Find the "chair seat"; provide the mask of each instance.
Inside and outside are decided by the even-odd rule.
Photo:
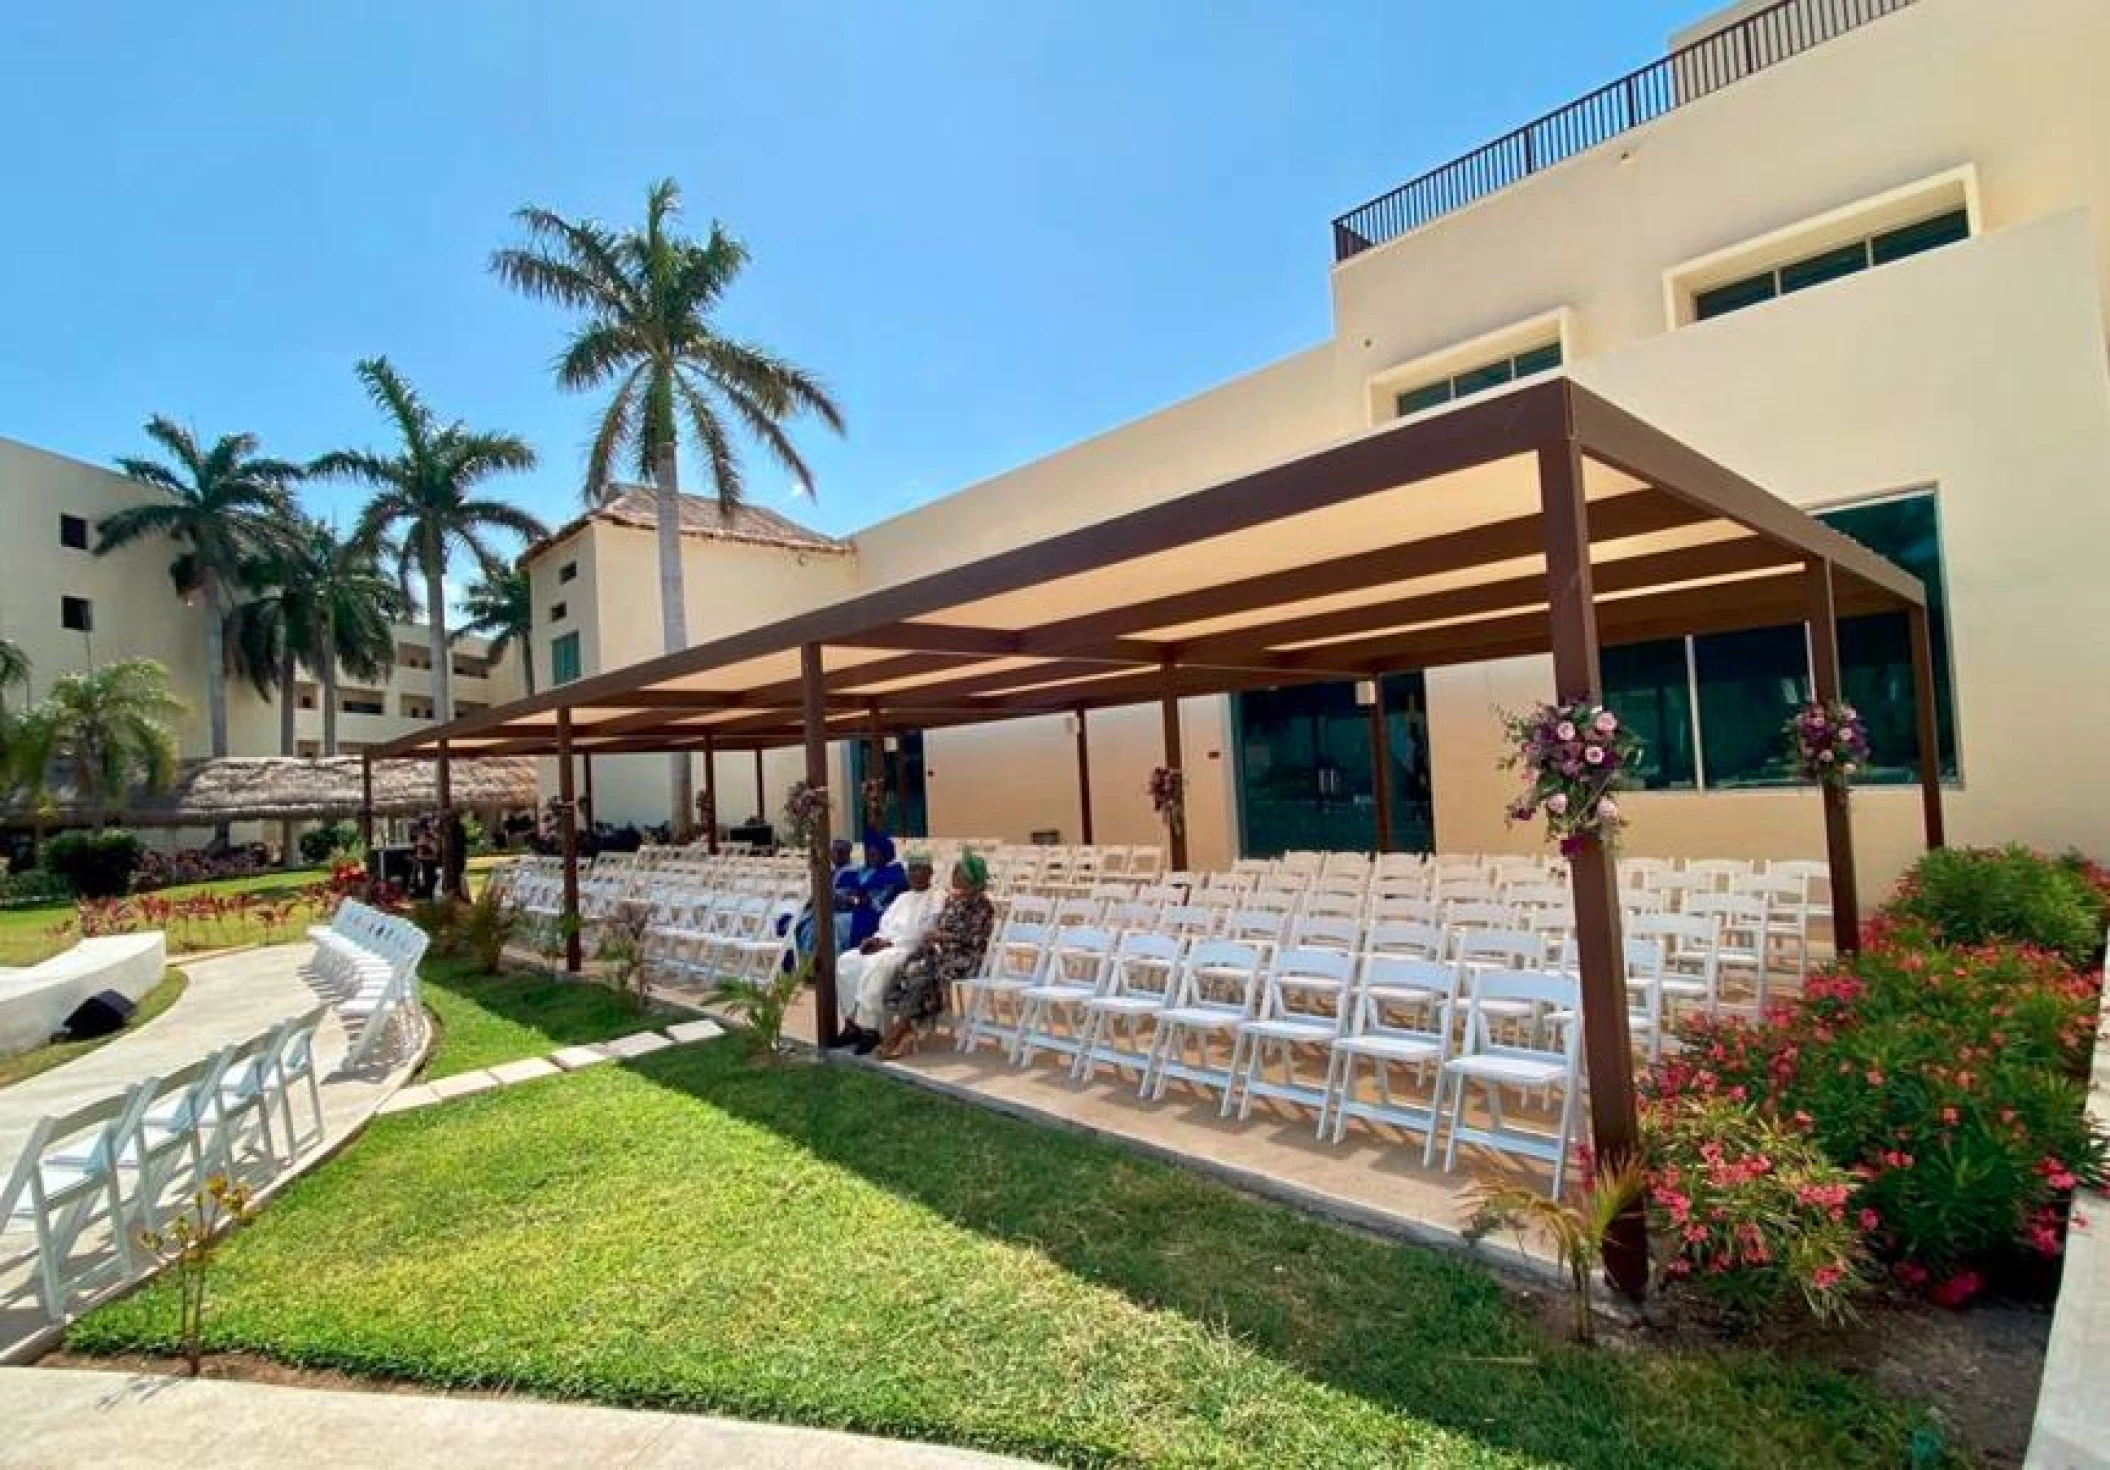
[[[1543,1062],[1525,1058],[1482,1054],[1452,1059],[1445,1063],[1445,1070],[1455,1075],[1528,1087],[1542,1086],[1561,1081],[1566,1075],[1566,1068],[1558,1062]]]
[[[1435,1061],[1441,1059],[1443,1052],[1442,1044],[1435,1040],[1377,1034],[1365,1034],[1337,1039],[1334,1044],[1335,1051],[1390,1061],[1414,1063]]]
[[[984,991],[997,994],[1016,995],[1032,987],[1034,982],[1019,978],[990,976],[986,977],[972,977],[955,982],[964,989],[971,991]]]
[[[1111,1014],[1128,1015],[1157,1014],[1165,1008],[1161,1000],[1139,996],[1093,997],[1083,1003],[1087,1009]]]
[[[1321,1043],[1331,1041],[1338,1032],[1332,1021],[1304,1020],[1284,1017],[1274,1019],[1242,1022],[1237,1029],[1243,1034],[1270,1039]]]
[[[1095,993],[1094,987],[1086,984],[1057,983],[1031,986],[1021,992],[1022,997],[1029,1000],[1060,1002],[1081,1002],[1092,998]]]
[[[1234,1029],[1245,1022],[1245,1017],[1240,1013],[1203,1007],[1175,1007],[1159,1012],[1159,1020],[1195,1029]]]
[[[103,1170],[86,1168],[82,1162],[71,1162],[55,1157],[43,1160],[39,1166],[43,1192],[48,1203],[64,1202],[101,1186],[106,1178]],[[14,1218],[31,1218],[35,1209],[26,1196],[15,1208]]]
[[[1424,987],[1384,984],[1369,985],[1364,993],[1372,999],[1394,1004],[1423,1005],[1434,1003],[1439,997],[1439,992]]]

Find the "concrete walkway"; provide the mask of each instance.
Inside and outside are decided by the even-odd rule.
[[[0,1467],[37,1467],[306,1466],[442,1466],[449,1470],[529,1470],[533,1467],[753,1467],[757,1470],[818,1470],[854,1465],[861,1470],[998,1470],[1027,1462],[890,1440],[677,1414],[639,1412],[511,1399],[453,1398],[295,1388],[86,1371],[22,1368],[0,1370]]]

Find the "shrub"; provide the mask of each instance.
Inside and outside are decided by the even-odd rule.
[[[79,897],[90,899],[117,897],[129,893],[134,872],[140,865],[144,845],[134,833],[124,829],[110,828],[85,831],[68,831],[56,835],[44,844],[41,860],[43,868],[65,879]]]
[[[351,821],[339,820],[303,832],[299,839],[299,853],[306,863],[317,866],[343,857],[364,856],[359,826]]]
[[[429,936],[428,951],[435,957],[449,957],[460,952],[460,912],[468,906],[450,897],[441,896],[436,898],[415,900],[410,907],[410,920]]]
[[[2052,950],[2076,967],[2086,968],[2099,958],[2110,909],[2103,890],[2090,880],[2095,868],[2077,856],[2056,860],[2016,844],[1999,849],[1958,849],[1930,851],[1911,869],[1882,913],[1887,921],[1920,925],[1935,941],[1958,946],[2004,941]]]
[[[27,907],[72,901],[75,894],[71,883],[61,874],[40,869],[30,869],[0,878],[0,908]]]
[[[1866,1232],[1877,1223],[1871,1210],[1850,1205],[1858,1178],[1829,1160],[1815,1139],[1751,1105],[1721,1096],[1694,1095],[1653,1102],[1643,1115],[1643,1147],[1653,1239],[1659,1242],[1661,1275],[1689,1287],[1735,1317],[1753,1319],[1795,1305],[1820,1320],[1837,1322],[1849,1316],[1852,1299],[1869,1284]]]
[[[500,971],[505,947],[510,942],[519,923],[518,913],[506,904],[497,884],[486,884],[477,897],[458,918],[458,935],[462,949],[475,960],[480,973],[495,974]]]
[[[1465,1233],[1468,1240],[1476,1241],[1499,1228],[1515,1230],[1522,1242],[1535,1231],[1550,1240],[1567,1273],[1570,1295],[1571,1329],[1577,1343],[1594,1343],[1594,1285],[1605,1241],[1616,1221],[1642,1197],[1646,1182],[1642,1171],[1630,1165],[1597,1173],[1583,1198],[1574,1204],[1549,1196],[1534,1184],[1487,1184],[1475,1190],[1476,1209]]]

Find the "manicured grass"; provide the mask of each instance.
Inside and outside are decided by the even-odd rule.
[[[141,998],[131,1023],[123,1030],[104,1037],[74,1042],[48,1044],[31,1051],[0,1060],[0,1089],[71,1061],[135,1031],[170,1008],[186,989],[189,980],[181,971],[170,969],[158,985]]]
[[[605,1040],[666,1025],[667,1016],[639,1012],[628,999],[601,985],[533,974],[477,975],[468,961],[434,960],[422,968],[425,1002],[439,1020],[440,1034],[425,1075],[436,1078],[545,1054],[562,1047]]]
[[[730,1039],[384,1118],[339,1159],[296,1182],[228,1247],[214,1275],[209,1344],[360,1373],[833,1426],[999,1449],[1068,1464],[1311,1466],[1896,1466],[1906,1464],[1916,1414],[1840,1374],[1747,1351],[1583,1351],[1552,1340],[1472,1263],[1353,1235],[1105,1145],[946,1101],[861,1069],[752,1065]],[[168,1351],[174,1343],[175,1294],[163,1283],[93,1314],[70,1337],[85,1352]]]
[[[0,911],[0,966],[28,966],[67,949],[78,937],[74,906],[68,903]],[[255,915],[229,915],[213,920],[181,921],[171,933],[171,953],[298,938],[317,915],[302,912],[280,933],[268,933]],[[328,877],[322,869],[300,869],[170,887],[142,897],[175,900],[208,893],[229,896],[251,894],[270,901],[284,900]]]

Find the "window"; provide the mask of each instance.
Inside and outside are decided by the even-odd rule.
[[[429,670],[431,666],[429,649],[422,645],[398,643],[396,653],[396,662],[401,668],[417,671]]]
[[[1527,376],[1557,368],[1562,362],[1561,346],[1557,339],[1515,354],[1470,368],[1444,379],[1399,393],[1395,401],[1396,414],[1404,416],[1488,390]]]
[[[553,623],[562,621],[568,616],[568,606],[566,602],[559,601],[551,604],[549,610],[549,621]]]
[[[451,669],[453,674],[461,677],[482,679],[488,675],[490,667],[488,660],[457,654],[451,657]]]
[[[551,659],[551,683],[562,684],[577,680],[581,675],[580,644],[578,632],[570,632],[552,640],[550,647]]]
[[[311,740],[297,741],[297,754],[304,758],[314,758],[320,755],[320,742]]]
[[[59,516],[61,545],[66,548],[84,550],[89,549],[89,522],[83,517],[63,513]]]
[[[297,709],[311,711],[318,708],[318,690],[316,685],[303,683],[297,686]]]
[[[560,566],[558,574],[559,584],[568,583],[576,579],[578,572],[577,561],[569,561]]]
[[[62,627],[68,630],[86,633],[93,631],[92,603],[89,599],[62,595],[61,617]]]
[[[1955,209],[1696,293],[1693,313],[1698,320],[1723,315],[1758,303],[1968,238],[1969,222],[1966,210]]]
[[[428,695],[403,694],[400,698],[400,709],[403,717],[416,720],[428,720],[432,718],[434,708],[432,700]]]
[[[374,690],[347,690],[340,693],[340,709],[344,714],[365,715],[381,715],[385,713],[385,701],[382,692]]]
[[[1798,625],[1610,647],[1601,663],[1606,699],[1648,747],[1640,776],[1646,789],[1742,788],[1790,783],[1780,730],[1792,706],[1807,697],[1811,688],[1807,631]],[[1843,691],[1868,725],[1873,757],[1861,780],[1875,784],[1905,784],[1917,779],[1918,746],[1907,619],[1901,612],[1842,619],[1839,630]],[[1946,598],[1935,495],[1924,491],[1817,512],[1821,520],[1921,579],[1928,598],[1941,774],[1957,777],[1954,699],[1946,623]],[[1700,748],[1692,747],[1696,711]]]

